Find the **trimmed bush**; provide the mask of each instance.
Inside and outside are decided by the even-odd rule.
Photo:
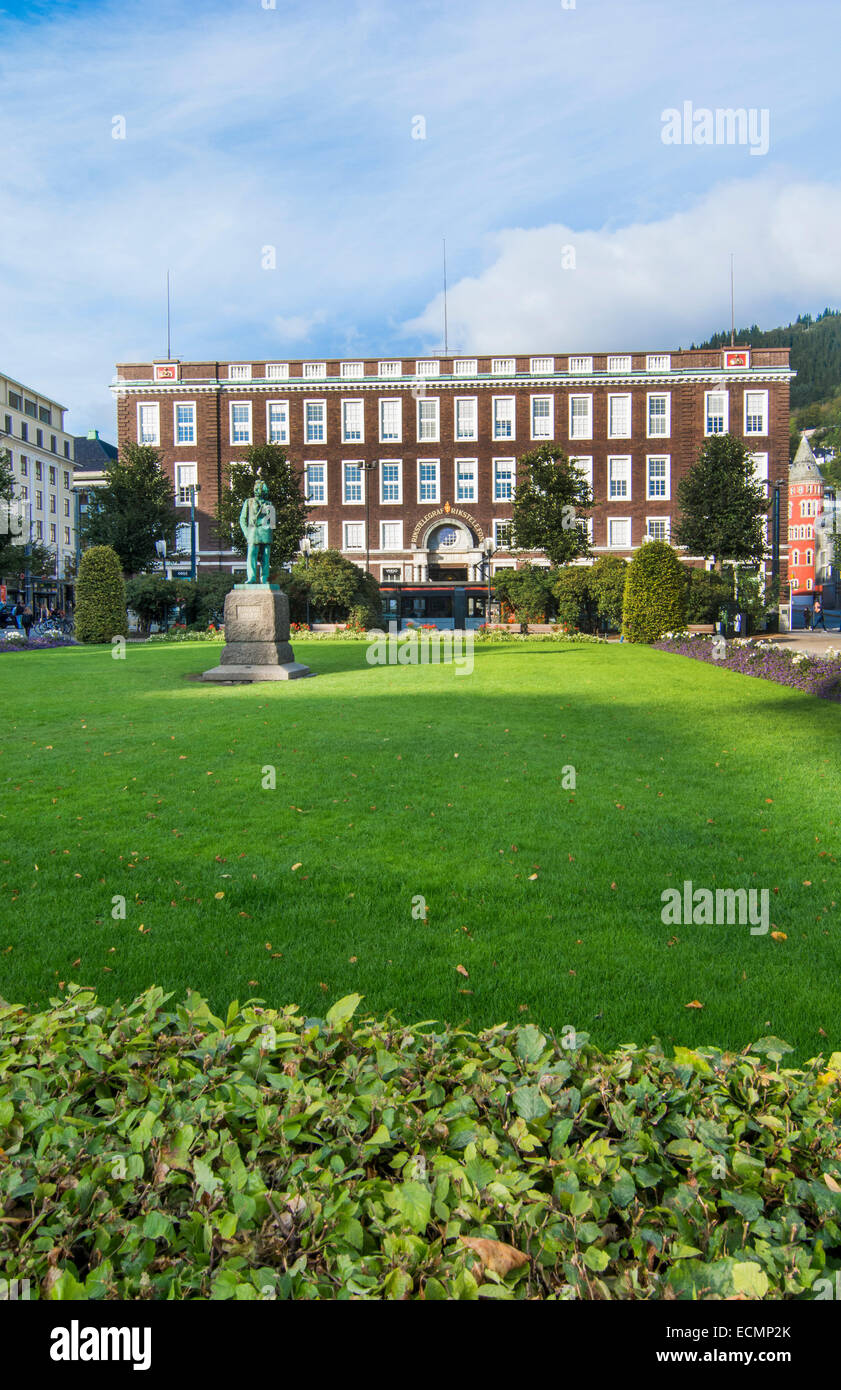
[[[628,568],[625,587],[623,611],[623,631],[627,640],[637,643],[652,643],[668,632],[681,630],[685,624],[686,604],[686,582],[685,571],[674,549],[665,541],[648,541],[637,549]]]
[[[75,636],[79,642],[88,644],[107,643],[115,636],[127,636],[126,594],[120,560],[115,550],[108,546],[93,546],[82,554],[76,589]]]

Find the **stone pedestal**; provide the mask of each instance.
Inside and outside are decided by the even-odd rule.
[[[313,675],[309,667],[294,661],[293,649],[289,643],[289,606],[287,596],[275,585],[245,584],[236,586],[226,596],[224,610],[225,643],[218,666],[203,673],[202,680],[220,683],[233,683],[287,680]]]

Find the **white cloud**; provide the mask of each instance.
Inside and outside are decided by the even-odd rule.
[[[584,231],[560,223],[536,229],[508,229],[492,238],[493,258],[482,274],[457,281],[448,294],[449,347],[472,352],[574,348],[594,350],[682,346],[729,325],[729,267],[731,250],[735,255],[737,326],[754,321],[765,327],[776,327],[782,316],[837,305],[839,281],[838,228],[841,223],[841,184],[776,180],[771,174],[717,186],[688,209],[656,221]],[[440,346],[443,316],[442,294],[403,326],[407,335],[421,335],[429,346]],[[565,246],[575,249],[575,269],[562,269]]]

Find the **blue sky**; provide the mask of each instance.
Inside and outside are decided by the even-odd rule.
[[[729,253],[737,257],[737,321],[769,325],[841,302],[838,58],[841,8],[821,0],[704,0],[479,0],[402,2],[262,0],[20,4],[0,2],[0,115],[4,144],[0,221],[0,368],[68,404],[72,428],[115,434],[108,383],[115,363],[164,353],[164,279],[173,272],[173,353],[184,358],[410,354],[442,346],[441,241],[448,238],[450,347],[460,351],[614,350],[687,344],[727,324]],[[664,145],[662,113],[691,100],[695,108],[742,108],[768,112],[769,152],[755,157],[745,145]],[[275,247],[276,269],[264,269],[265,247]]]

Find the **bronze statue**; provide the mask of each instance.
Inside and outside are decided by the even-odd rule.
[[[254,484],[253,497],[244,500],[240,513],[239,524],[247,542],[247,584],[268,584],[272,535],[276,525],[275,509],[268,499],[268,489],[265,482],[259,480]]]

